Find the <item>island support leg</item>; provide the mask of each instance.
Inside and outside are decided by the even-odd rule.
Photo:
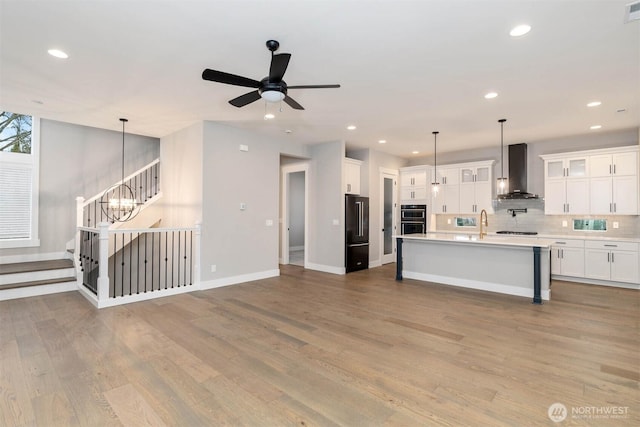
[[[402,247],[403,239],[401,238],[397,238],[396,255],[397,253],[396,268],[396,280],[401,281],[403,280],[402,273],[403,268],[402,261]]]
[[[541,248],[539,247],[533,247],[534,261],[534,294],[532,304],[542,304],[541,291],[541,262],[540,258]]]

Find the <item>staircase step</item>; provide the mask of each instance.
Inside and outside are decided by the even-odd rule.
[[[0,275],[8,274],[25,273],[48,270],[72,268],[74,267],[73,261],[69,259],[57,259],[53,260],[36,261],[15,263],[0,264]]]
[[[11,285],[15,285],[20,283],[35,282],[46,280],[54,280],[66,278],[75,275],[75,267],[73,261],[69,259],[57,259],[53,260],[38,261],[4,264],[0,264],[0,286]]]
[[[68,277],[56,278],[54,279],[38,280],[26,282],[14,283],[5,284],[0,286],[0,291],[8,289],[12,289],[29,287],[36,286],[55,284],[59,283],[74,282],[78,279],[72,275]]]

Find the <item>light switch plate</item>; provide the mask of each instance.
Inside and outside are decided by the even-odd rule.
[[[216,272],[217,268],[218,267],[214,264],[212,264],[211,266],[211,270],[212,274],[214,272]]]
[[[268,226],[273,226],[273,220],[268,219],[265,221],[265,225]]]
[[[563,220],[562,223],[562,227],[566,227],[568,226],[568,222],[565,220]]]
[[[249,151],[249,149],[248,145],[241,144],[239,147],[240,151],[247,152]]]
[[[332,223],[335,227],[336,226],[340,225],[340,223],[338,219],[333,219]]]
[[[240,203],[240,210],[246,210],[246,203]]]
[[[618,229],[619,227],[619,222],[615,221],[613,223],[613,227],[614,229]]]

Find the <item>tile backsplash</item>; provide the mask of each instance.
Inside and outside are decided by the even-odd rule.
[[[535,200],[514,200],[494,202],[494,213],[488,215],[488,232],[495,232],[500,230],[521,231],[534,231],[540,234],[563,235],[579,237],[600,237],[640,238],[640,216],[622,215],[544,215],[544,202],[541,198]],[[454,231],[459,230],[463,232],[479,231],[479,219],[476,227],[455,227],[455,217],[471,217],[480,215],[466,214],[438,214],[431,217],[432,221],[435,216],[435,229],[439,231]],[[607,221],[607,231],[579,231],[573,230],[573,219],[603,219]],[[618,229],[614,228],[614,222],[618,222]],[[511,210],[516,210],[516,216],[512,215]],[[527,209],[526,213],[518,211]],[[563,225],[563,221],[567,223],[565,228]]]

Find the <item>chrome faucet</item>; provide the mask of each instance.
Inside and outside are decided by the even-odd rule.
[[[483,226],[488,228],[488,222],[487,213],[485,209],[482,209],[481,213],[480,214],[480,231],[479,238],[482,239],[487,235],[486,231],[483,231]],[[484,221],[483,219],[484,216]]]

